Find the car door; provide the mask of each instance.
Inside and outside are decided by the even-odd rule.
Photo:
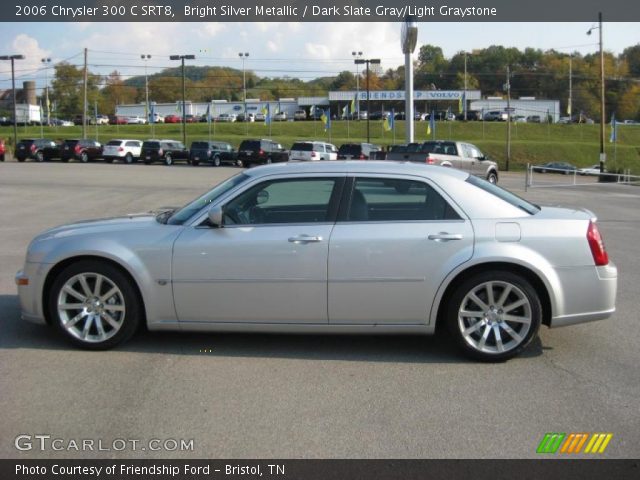
[[[344,180],[343,176],[297,176],[265,180],[250,185],[223,206],[224,224],[221,229],[202,226],[186,228],[175,243],[173,259],[173,292],[179,321],[229,323],[301,323],[326,324],[328,320],[327,309],[327,268],[329,241]]]
[[[342,210],[332,234],[329,251],[328,288],[329,320],[330,324],[368,324],[373,325],[396,324],[423,324],[427,321],[434,297],[445,276],[454,268],[471,257],[473,249],[473,231],[470,222],[435,185],[417,177],[366,176],[348,180],[354,184],[345,188],[345,197],[350,196],[348,209]]]

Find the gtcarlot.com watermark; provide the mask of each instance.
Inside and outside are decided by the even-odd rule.
[[[146,451],[156,451],[181,452],[194,450],[194,439],[177,439],[171,438],[163,439],[153,438],[148,440],[125,438],[115,438],[110,440],[91,438],[59,438],[49,434],[20,434],[15,438],[14,443],[15,448],[20,451],[60,451],[83,452]]]

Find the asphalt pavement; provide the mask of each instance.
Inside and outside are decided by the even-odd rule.
[[[49,227],[82,219],[105,217],[186,203],[239,168],[144,165],[6,162],[0,165],[0,451],[1,458],[536,458],[536,448],[547,432],[606,432],[614,435],[602,458],[638,458],[640,454],[640,324],[640,186],[602,185],[524,189],[524,174],[503,174],[500,184],[534,202],[588,208],[596,214],[611,258],[619,266],[618,312],[609,320],[550,330],[543,326],[539,336],[522,356],[501,364],[476,364],[461,357],[446,337],[311,336],[171,333],[141,333],[128,343],[108,352],[85,352],[72,347],[52,330],[21,321],[13,276],[22,264],[27,244],[34,235]],[[150,439],[194,441],[188,451],[150,451]],[[50,435],[62,449],[41,448],[35,435]],[[94,450],[77,451],[72,444],[93,439]],[[31,450],[17,450],[16,439],[23,449],[32,438]],[[110,450],[97,450],[98,441]]]

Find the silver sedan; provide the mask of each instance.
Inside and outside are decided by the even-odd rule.
[[[247,170],[229,179],[182,208],[120,218],[81,222],[45,231],[30,243],[23,270],[16,275],[23,319],[50,324],[79,347],[104,350],[130,338],[143,322],[151,330],[262,332],[432,334],[437,327],[446,327],[464,353],[478,360],[500,361],[518,354],[533,340],[541,324],[554,327],[607,318],[614,313],[618,270],[610,262],[593,215],[588,211],[536,206],[492,184],[463,172],[436,166],[374,162],[308,162],[271,165]]]

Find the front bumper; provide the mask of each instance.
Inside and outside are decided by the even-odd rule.
[[[15,281],[17,285],[21,312],[21,317],[25,320],[39,324],[46,324],[42,303],[44,282],[48,271],[51,265],[47,264],[33,263],[26,263],[23,269],[15,274]]]

